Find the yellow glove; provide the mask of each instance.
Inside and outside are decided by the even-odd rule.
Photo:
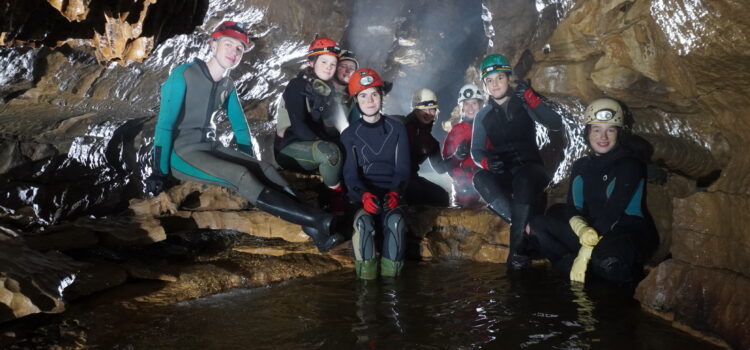
[[[590,246],[592,247],[596,245],[600,239],[600,237],[595,229],[589,226],[583,217],[579,216],[573,216],[569,221],[570,226],[574,232],[579,238],[579,242],[584,246]]]
[[[583,283],[585,280],[586,269],[594,248],[601,238],[596,231],[596,230],[589,226],[583,217],[579,216],[570,218],[569,223],[575,234],[579,237],[579,241],[582,246],[579,250],[578,254],[573,263],[570,273],[570,277],[571,281]]]

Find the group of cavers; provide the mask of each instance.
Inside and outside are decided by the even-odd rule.
[[[308,48],[306,67],[285,87],[276,116],[275,157],[279,167],[291,171],[319,174],[326,188],[324,209],[302,202],[275,167],[254,155],[249,129],[233,82],[228,73],[254,45],[242,25],[229,21],[221,23],[210,35],[211,58],[207,62],[198,59],[175,68],[161,88],[161,104],[154,135],[153,174],[146,179],[147,191],[158,195],[168,174],[180,180],[223,186],[237,192],[257,208],[300,226],[322,253],[347,241],[336,222],[345,212],[353,226],[351,237],[357,277],[364,280],[400,276],[407,252],[407,204],[449,206],[449,195],[442,187],[418,176],[419,165],[428,161],[437,172],[448,172],[453,180],[454,200],[460,206],[475,207],[487,205],[489,209],[511,225],[507,269],[523,270],[531,266],[533,259],[548,259],[553,267],[569,275],[572,281],[583,282],[587,274],[619,284],[631,283],[641,276],[643,265],[659,240],[644,203],[646,168],[643,158],[625,144],[630,135],[621,103],[607,97],[590,102],[584,113],[585,139],[592,152],[573,163],[567,203],[545,214],[547,203],[545,189],[549,182],[536,141],[536,122],[554,131],[562,128],[562,119],[525,81],[514,81],[512,69],[504,55],[490,54],[479,65],[483,89],[466,83],[457,94],[462,119],[452,127],[441,148],[431,131],[439,108],[436,94],[425,87],[414,92],[411,113],[405,117],[382,114],[383,100],[391,86],[373,69],[360,68],[353,52],[341,50],[333,39],[318,36]],[[233,131],[237,147],[226,147],[217,139],[213,116],[217,110],[225,110]]]

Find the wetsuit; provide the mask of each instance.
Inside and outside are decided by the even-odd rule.
[[[264,186],[288,189],[288,184],[269,164],[259,161],[253,157],[249,129],[232,80],[227,76],[217,82],[213,81],[205,61],[196,61],[176,67],[161,88],[161,104],[154,136],[156,168],[164,175],[171,173],[178,179],[222,186],[236,190],[253,205]],[[238,147],[242,152],[225,147],[218,141],[214,139],[216,132],[213,117],[215,113],[222,109],[226,110],[231,124]]]
[[[386,193],[391,192],[403,193],[409,180],[411,163],[408,146],[408,137],[403,124],[397,119],[383,115],[376,123],[369,123],[361,119],[354,121],[340,136],[346,155],[344,165],[343,174],[350,199],[355,202],[360,202],[363,194],[369,191],[382,201]],[[392,210],[383,209],[379,215],[370,214],[361,209],[357,213],[354,220],[355,232],[352,239],[356,261],[367,261],[375,258],[377,249],[375,239],[375,232],[380,230],[384,233],[382,243],[382,257],[398,262],[403,261],[406,250],[405,241],[406,227],[403,221],[403,206],[399,206]]]
[[[448,134],[444,142],[442,153],[443,159],[446,161],[449,168],[448,172],[453,180],[453,187],[455,194],[455,200],[456,204],[463,207],[477,204],[480,200],[479,195],[474,188],[473,181],[474,174],[480,169],[474,162],[469,153],[471,143],[471,139],[473,119],[469,119],[461,122],[455,125]]]
[[[334,125],[328,125],[323,121],[328,119],[328,114],[333,113],[335,104],[333,88],[326,83],[316,79],[312,69],[308,68],[304,70],[295,78],[290,81],[283,93],[283,100],[288,118],[288,125],[281,135],[275,138],[274,149],[277,162],[284,168],[300,172],[319,171],[324,183],[331,188],[340,185],[340,173],[342,161],[341,152],[338,144],[339,132]]]
[[[253,205],[271,214],[293,223],[302,225],[305,233],[311,236],[320,251],[327,251],[344,240],[339,234],[331,234],[333,216],[303,203],[298,200],[287,183],[270,164],[257,160],[252,154],[249,131],[233,82],[227,76],[215,83],[205,62],[197,61],[176,67],[161,88],[161,105],[155,130],[154,143],[155,171],[162,175],[172,173],[177,179],[227,187],[236,191]],[[240,151],[225,147],[218,141],[213,140],[216,133],[213,117],[221,108],[226,110]]]
[[[474,184],[477,191],[493,211],[511,224],[509,263],[510,269],[520,269],[530,265],[530,258],[518,254],[524,243],[523,228],[531,217],[543,211],[546,204],[545,188],[549,180],[544,170],[543,163],[536,144],[536,121],[556,131],[561,125],[561,117],[555,113],[543,114],[541,118],[519,98],[512,94],[501,106],[493,99],[479,111],[474,121],[472,130],[471,155],[475,163],[482,168],[474,176]]]
[[[411,160],[411,177],[409,181],[409,185],[406,191],[406,198],[409,203],[413,205],[425,205],[447,207],[450,203],[450,198],[448,192],[440,186],[418,175],[420,165],[428,159],[434,170],[439,173],[444,173],[445,171],[440,151],[440,146],[438,142],[432,135],[432,131],[433,123],[425,125],[420,122],[413,111],[404,119],[407,132],[409,139],[409,145]]]
[[[549,259],[557,269],[568,272],[581,246],[577,237],[567,222],[572,216],[581,216],[603,237],[594,248],[589,266],[590,272],[608,280],[624,283],[633,281],[638,278],[644,263],[656,247],[658,239],[653,222],[647,212],[645,205],[646,164],[627,148],[619,146],[609,152],[599,156],[587,156],[576,161],[573,166],[566,210],[563,220],[549,216],[540,216],[531,222],[530,249]]]

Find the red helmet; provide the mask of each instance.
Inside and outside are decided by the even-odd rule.
[[[247,47],[249,46],[249,42],[248,35],[247,31],[243,28],[236,22],[230,21],[226,21],[217,26],[211,35],[211,38],[216,39],[223,37],[229,37],[234,38],[239,40]]]
[[[332,55],[338,58],[341,50],[338,45],[335,41],[329,38],[325,37],[317,37],[311,44],[308,50],[307,57],[311,57],[319,55],[327,54]]]
[[[353,73],[350,80],[348,84],[348,89],[350,96],[354,97],[359,93],[364,90],[373,87],[383,87],[385,86],[383,81],[377,72],[371,69],[367,68],[363,68],[358,70]]]

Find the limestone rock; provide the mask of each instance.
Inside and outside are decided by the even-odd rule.
[[[673,233],[672,254],[675,259],[697,266],[730,270],[749,278],[750,274],[750,237],[747,233],[747,228],[750,223],[750,198],[744,196],[719,193],[712,193],[700,192],[683,199],[674,199],[674,217],[679,219],[674,222]]]
[[[415,209],[409,208],[414,214],[409,217],[409,223],[412,234],[421,238],[419,243],[420,256],[424,259],[466,259],[481,262],[503,263],[507,260],[509,236],[509,225],[488,210],[419,208]]]
[[[43,254],[30,249],[25,246],[18,240],[0,240],[0,322],[6,321],[37,313],[58,313],[64,310],[65,306],[62,301],[66,288],[76,280],[80,265],[60,254],[51,253]]]
[[[727,270],[694,266],[672,259],[661,264],[648,275],[638,286],[635,296],[644,306],[677,323],[706,334],[720,337],[736,349],[750,349],[750,335],[747,331],[750,318],[750,280],[745,276]]]

